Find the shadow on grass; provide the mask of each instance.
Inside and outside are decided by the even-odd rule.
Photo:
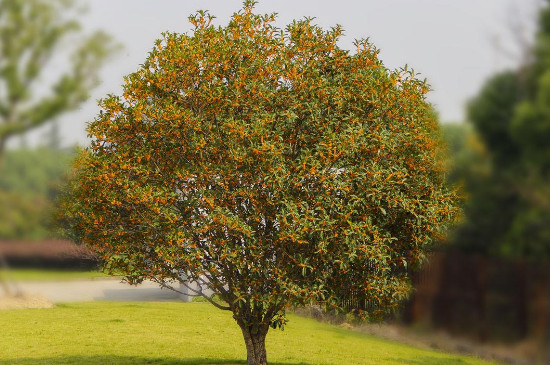
[[[44,357],[40,358],[23,358],[7,360],[0,360],[0,365],[86,365],[184,365],[239,365],[246,364],[246,360],[209,358],[190,358],[186,359],[162,358],[158,358],[131,356],[101,355],[80,355],[78,356]],[[414,365],[461,365],[470,363],[460,359],[456,359],[433,356],[434,357],[423,357],[412,359],[395,358],[390,360],[393,364]],[[269,362],[270,365],[311,365],[308,363],[302,362],[298,363],[294,362]]]
[[[78,355],[76,356],[42,357],[34,358],[22,358],[6,360],[0,360],[0,365],[79,365],[171,365],[237,365],[246,364],[246,360],[209,358],[190,358],[184,359],[143,357],[107,355]],[[303,362],[298,363],[276,362],[269,362],[270,365],[311,365]]]

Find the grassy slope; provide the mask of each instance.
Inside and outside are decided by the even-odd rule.
[[[240,331],[229,313],[218,310],[206,303],[122,303],[94,302],[61,305],[53,309],[36,309],[0,311],[0,364],[98,364],[162,364],[177,365],[245,363],[246,356]],[[487,363],[477,359],[424,350],[390,342],[296,316],[291,316],[289,326],[283,331],[270,331],[267,342],[269,364],[346,364],[382,364],[436,365],[483,364]]]

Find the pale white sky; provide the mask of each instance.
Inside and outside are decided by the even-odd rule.
[[[263,0],[257,6],[257,12],[278,12],[277,25],[284,28],[291,20],[313,15],[317,24],[327,28],[338,23],[344,27],[345,34],[339,46],[352,50],[353,39],[368,37],[381,51],[380,57],[388,68],[402,67],[407,64],[427,78],[433,89],[428,97],[438,111],[442,122],[464,120],[464,104],[477,92],[486,78],[498,70],[511,66],[517,61],[498,50],[497,44],[502,44],[517,54],[511,24],[520,24],[532,30],[536,15],[534,10],[540,0],[315,0]],[[136,70],[145,59],[154,42],[163,31],[187,32],[192,28],[186,18],[198,9],[207,9],[217,17],[216,24],[226,24],[231,14],[242,7],[242,0],[82,0],[88,4],[89,10],[81,20],[86,29],[104,29],[124,46],[123,50],[107,64],[102,73],[102,83],[92,94],[92,98],[78,111],[60,118],[63,144],[86,143],[85,124],[98,113],[97,100],[109,93],[120,94],[123,76]],[[28,136],[31,142],[45,132],[39,129]]]

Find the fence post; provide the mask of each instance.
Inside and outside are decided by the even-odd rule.
[[[476,278],[475,297],[475,301],[478,324],[478,336],[480,342],[486,342],[488,339],[487,310],[486,300],[487,290],[487,266],[489,263],[487,259],[479,255],[476,259],[476,269],[477,273]]]
[[[527,335],[527,309],[526,276],[525,263],[522,259],[516,263],[516,276],[518,279],[516,291],[517,308],[518,332],[519,338],[524,339]]]

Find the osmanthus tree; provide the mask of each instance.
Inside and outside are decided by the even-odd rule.
[[[286,308],[316,302],[338,310],[351,296],[362,299],[356,313],[361,316],[376,315],[394,307],[409,293],[408,269],[422,261],[426,247],[456,215],[455,193],[445,185],[445,170],[436,119],[424,96],[429,88],[409,71],[390,72],[377,57],[378,51],[366,41],[357,41],[355,53],[340,49],[336,44],[343,31],[338,26],[326,31],[306,20],[295,21],[283,31],[272,24],[276,16],[254,14],[254,1],[247,1],[224,28],[210,24],[214,17],[203,11],[189,18],[195,29],[191,34],[164,33],[138,71],[126,77],[123,96],[109,96],[101,102],[103,110],[89,126],[91,146],[80,154],[73,179],[71,199],[66,202],[67,214],[80,240],[97,249],[110,267],[123,272],[130,284],[149,279],[176,290],[183,275],[200,286],[195,294],[205,296],[216,308],[231,311],[244,336],[249,364],[266,364],[265,338],[269,328],[284,326]],[[215,301],[201,289],[208,288],[223,301]]]

